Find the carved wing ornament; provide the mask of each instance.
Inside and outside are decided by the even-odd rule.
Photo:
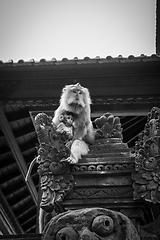
[[[47,211],[52,211],[55,206],[61,202],[66,194],[72,189],[73,185],[73,177],[70,173],[69,167],[67,162],[61,162],[62,158],[67,158],[70,153],[69,147],[68,149],[65,144],[68,141],[66,133],[60,133],[56,131],[56,127],[52,122],[52,118],[47,115],[48,114],[42,113],[38,113],[35,118],[35,127],[39,143],[38,151],[38,155],[36,160],[39,165],[38,167],[38,171],[40,178],[42,194],[41,203],[41,208]]]
[[[146,123],[144,131],[139,135],[139,139],[136,143],[135,148],[135,170],[132,175],[133,181],[134,193],[133,193],[135,201],[137,199],[141,199],[141,198],[147,201],[155,203],[160,203],[160,109],[156,107],[154,107],[148,115],[147,123]]]

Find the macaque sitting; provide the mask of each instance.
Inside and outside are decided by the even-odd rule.
[[[95,132],[92,123],[90,113],[90,108],[91,100],[88,89],[83,87],[78,83],[72,85],[68,85],[63,88],[61,97],[60,101],[60,105],[55,112],[55,115],[52,121],[57,126],[61,123],[60,116],[64,114],[71,115],[73,116],[73,135],[71,149],[71,154],[69,158],[67,158],[67,161],[71,163],[77,163],[80,158],[81,155],[85,155],[87,154],[89,149],[87,144],[93,144],[95,137]]]

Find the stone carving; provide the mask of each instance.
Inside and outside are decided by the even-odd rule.
[[[70,173],[69,163],[62,160],[68,158],[70,154],[70,144],[67,143],[71,141],[71,136],[64,131],[59,131],[56,126],[53,122],[51,117],[44,113],[38,113],[35,118],[35,127],[39,143],[38,150],[38,155],[34,160],[39,164],[38,171],[40,176],[42,195],[41,202],[40,206],[46,211],[50,211],[63,200],[64,196],[73,188],[73,177]],[[97,132],[97,136],[100,136],[102,138],[117,136],[117,137],[121,136],[121,130],[119,118],[115,118],[109,113],[101,117],[96,119],[95,121]],[[118,164],[114,166],[110,165],[102,165],[93,166],[91,165],[87,167],[86,171],[105,171],[122,169],[126,169],[126,165],[124,163],[122,166]],[[87,166],[73,166],[74,171],[84,171]]]
[[[118,190],[114,188],[97,190],[89,189],[91,188],[83,189],[84,188],[78,190],[76,184],[74,187],[74,176],[78,180],[78,175],[83,173],[88,175],[90,174],[102,172],[106,174],[109,173],[128,172],[132,172],[134,168],[134,162],[130,160],[130,153],[128,148],[122,141],[122,131],[120,121],[120,119],[109,113],[104,114],[102,117],[95,119],[93,124],[96,135],[96,139],[94,145],[90,147],[90,152],[77,164],[71,164],[65,160],[70,156],[72,138],[73,138],[72,130],[67,127],[67,131],[62,131],[66,125],[62,127],[62,123],[56,126],[53,121],[53,118],[44,113],[38,113],[35,118],[34,124],[39,143],[37,150],[37,156],[33,161],[38,163],[38,171],[40,178],[42,194],[40,206],[41,207],[39,219],[40,227],[40,232],[45,231],[47,222],[49,221],[53,222],[54,216],[65,211],[65,200],[84,198],[90,199],[93,198],[113,198],[121,196],[127,197],[132,195],[131,190],[129,189],[120,189]],[[119,230],[118,229],[114,230],[113,237],[117,236],[121,237]],[[103,236],[93,235],[95,239],[103,239]],[[92,232],[97,230],[93,227]],[[61,239],[60,234],[57,239]],[[95,221],[93,217],[91,221]],[[73,230],[69,230],[72,234]],[[116,231],[118,235],[114,235]],[[75,236],[73,232],[73,240]],[[114,160],[113,162],[112,156]]]
[[[114,163],[106,164],[108,163],[94,164],[93,166],[93,163],[89,165],[82,164],[80,165],[73,165],[71,168],[73,173],[74,172],[99,172],[103,171],[104,172],[115,171],[132,170],[134,169],[134,163],[130,162],[126,163],[119,163],[119,164]]]
[[[40,205],[42,209],[49,212],[56,208],[63,199],[66,194],[73,188],[73,177],[70,172],[68,165],[70,165],[66,162],[60,161],[69,156],[70,152],[69,148],[65,144],[70,140],[65,132],[62,133],[58,132],[56,126],[52,122],[52,118],[47,115],[48,114],[43,113],[39,113],[35,118],[35,127],[39,143],[38,151],[38,155],[36,159],[37,163],[39,164],[38,168],[38,172],[40,176],[41,188],[42,192],[42,196]]]
[[[60,240],[64,239],[71,240],[85,239],[90,240],[105,240],[109,239],[120,240],[124,239],[133,240],[139,240],[140,238],[134,226],[128,217],[127,217],[121,213],[106,209],[100,208],[86,208],[84,209],[80,209],[78,210],[65,212],[53,217],[46,227],[43,233],[43,239],[46,240],[51,239],[56,240]]]
[[[87,190],[85,189],[80,189],[76,190],[71,194],[71,198],[77,198],[77,199],[81,197],[82,198],[94,198],[92,197],[101,198],[119,197],[128,196],[132,196],[132,189],[129,187],[124,188],[126,189],[120,188],[116,188],[110,187],[109,189],[105,188],[99,189],[94,189],[88,188]]]
[[[133,240],[140,239],[134,227],[126,216],[118,212],[100,208],[91,208],[65,212],[65,208],[72,209],[84,207],[79,204],[84,201],[92,201],[92,206],[94,206],[94,201],[99,203],[101,200],[105,201],[121,199],[133,199],[134,193],[134,200],[142,198],[148,201],[155,203],[160,202],[160,173],[160,114],[160,109],[154,107],[148,116],[148,120],[144,131],[139,135],[139,140],[136,144],[134,156],[132,157],[127,145],[123,143],[121,123],[119,118],[107,113],[100,117],[94,120],[93,124],[96,134],[96,138],[94,144],[90,146],[90,151],[76,164],[71,164],[65,160],[70,156],[72,137],[72,130],[67,127],[67,131],[60,131],[66,128],[61,124],[56,126],[53,122],[53,119],[44,113],[39,113],[35,118],[34,124],[39,143],[37,150],[37,156],[32,162],[30,168],[36,161],[38,164],[38,171],[40,178],[42,196],[40,206],[41,208],[39,218],[40,228],[40,232],[43,232],[43,238],[48,240],[50,238],[58,240],[67,239],[87,239],[91,240],[112,239],[131,239]],[[122,187],[117,187],[117,183],[123,186],[123,182],[129,184]],[[133,185],[134,189],[133,193],[131,177],[132,172]],[[101,183],[105,181],[106,185],[102,187]],[[74,186],[74,177],[77,183]],[[122,173],[123,175],[123,180],[121,183]],[[86,179],[91,180],[86,183]],[[114,186],[109,184],[114,182]],[[97,178],[101,180],[96,182]]]
[[[122,140],[122,130],[121,126],[120,119],[119,117],[115,117],[110,113],[105,113],[104,115],[99,118],[95,119],[94,124],[95,124],[96,132],[96,138],[121,138]]]
[[[144,131],[139,135],[139,139],[137,142],[135,146],[135,151],[134,155],[135,159],[135,170],[133,174],[132,173],[132,177],[134,181],[133,185],[134,189],[134,200],[139,199],[141,198],[147,201],[155,203],[160,203],[160,109],[156,107],[154,107],[148,115],[148,117],[146,125]]]

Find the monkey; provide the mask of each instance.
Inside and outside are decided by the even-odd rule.
[[[94,142],[95,136],[95,132],[92,124],[91,117],[91,112],[90,108],[91,102],[90,94],[88,89],[83,87],[78,83],[77,84],[67,85],[63,88],[60,100],[60,104],[55,113],[52,121],[57,127],[60,123],[60,115],[67,114],[72,115],[74,120],[74,132],[72,140],[71,150],[71,154],[69,158],[67,160],[68,162],[73,164],[77,163],[80,157],[80,155],[85,155],[87,154],[89,149],[87,144],[93,144]]]
[[[62,116],[61,114],[59,118],[61,122],[57,127],[57,131],[63,133],[64,131],[67,135],[69,140],[65,145],[69,148],[71,143],[72,143],[71,148],[71,155],[70,157],[66,159],[62,159],[61,161],[69,161],[71,162],[72,160],[78,162],[78,159],[80,159],[82,155],[86,155],[88,153],[89,149],[87,144],[82,140],[74,140],[73,144],[71,140],[73,138],[74,132],[74,120],[72,116],[72,115],[63,114]]]
[[[58,126],[57,127],[57,131],[63,133],[61,132],[65,132],[67,135],[69,140],[72,139],[73,135],[73,128],[74,120],[72,115],[63,114],[59,116],[60,122]]]

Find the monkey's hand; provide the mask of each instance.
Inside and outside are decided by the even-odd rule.
[[[65,160],[71,164],[75,164],[78,163],[78,159],[75,159],[72,155],[70,156]]]
[[[67,162],[71,164],[75,164],[78,163],[78,159],[76,159],[72,156],[70,156],[66,159],[61,159],[60,162]]]
[[[65,131],[65,127],[63,123],[60,123],[57,127],[57,131],[61,133],[63,133]]]
[[[69,150],[72,144],[72,140],[69,140],[65,145]]]

